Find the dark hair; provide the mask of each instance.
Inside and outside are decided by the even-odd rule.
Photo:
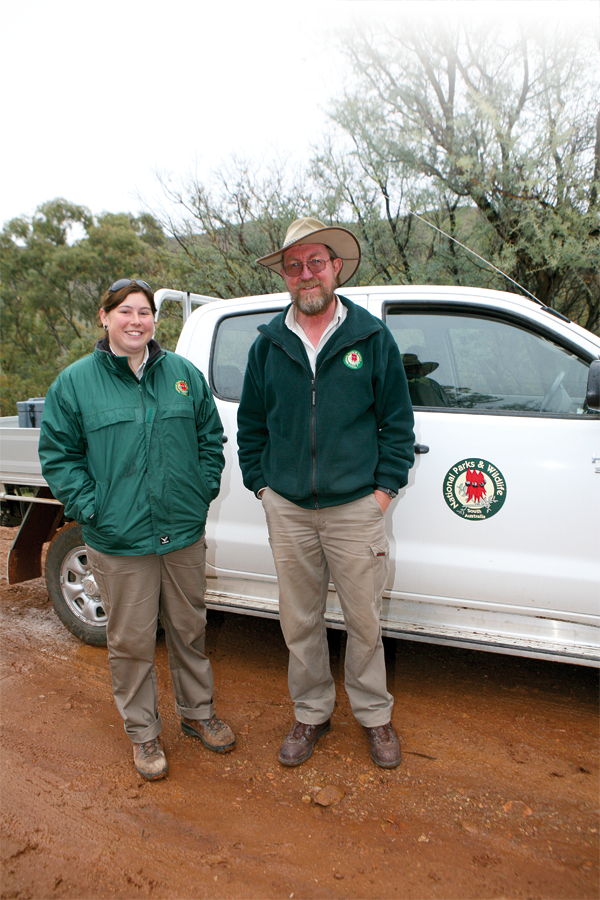
[[[153,315],[157,314],[154,299],[154,291],[145,288],[137,282],[132,280],[132,282],[124,287],[116,291],[107,290],[104,294],[101,302],[100,309],[107,313],[119,306],[130,293],[143,293],[148,299]]]

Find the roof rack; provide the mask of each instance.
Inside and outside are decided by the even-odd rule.
[[[216,297],[169,289],[160,289],[154,293],[154,300],[156,308],[155,322],[158,320],[162,303],[166,300],[173,300],[182,304],[183,316],[183,322],[185,323],[191,314],[193,305],[200,305],[220,299]]]

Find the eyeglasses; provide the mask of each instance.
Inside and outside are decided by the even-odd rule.
[[[284,266],[283,269],[288,277],[297,277],[301,275],[305,265],[306,265],[312,274],[316,274],[324,270],[328,261],[330,261],[316,258],[305,263],[299,262],[294,262]]]
[[[153,293],[153,291],[149,284],[145,281],[126,278],[122,278],[114,282],[108,290],[111,292],[116,292],[129,285],[134,284],[140,287],[144,290]]]

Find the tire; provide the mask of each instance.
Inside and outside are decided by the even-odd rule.
[[[88,563],[86,550],[82,537],[81,526],[75,522],[64,527],[56,534],[49,547],[46,559],[45,570],[47,589],[57,615],[74,636],[86,643],[97,646],[107,646],[106,625],[107,617],[97,585]]]

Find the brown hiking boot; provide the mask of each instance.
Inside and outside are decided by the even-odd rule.
[[[330,719],[319,725],[310,725],[296,721],[293,727],[284,740],[279,753],[279,762],[285,766],[296,766],[301,764],[311,756],[317,740],[330,729]]]
[[[385,725],[373,727],[367,727],[363,726],[370,744],[370,753],[373,760],[377,765],[386,768],[392,768],[398,766],[401,761],[401,752],[400,743],[391,722]]]
[[[135,767],[140,774],[149,780],[157,780],[166,777],[168,773],[168,765],[164,751],[161,745],[159,737],[142,743],[133,743],[133,755]]]
[[[202,741],[207,748],[217,752],[226,752],[232,749],[236,742],[236,738],[231,728],[214,715],[210,719],[201,720],[184,718],[181,719],[181,726],[184,733],[190,736],[198,738]]]

